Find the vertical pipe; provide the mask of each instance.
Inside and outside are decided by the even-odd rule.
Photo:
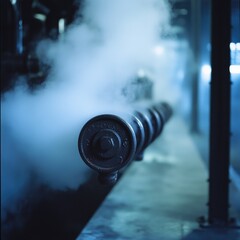
[[[17,55],[21,55],[23,52],[23,24],[21,12],[21,2],[18,0],[11,0],[12,5],[14,10],[15,18],[15,24],[16,32],[15,36],[16,40],[15,52]]]
[[[192,99],[191,120],[191,131],[194,132],[199,132],[199,118],[198,114],[199,106],[198,100],[199,92],[199,54],[200,28],[200,24],[201,18],[200,20],[201,12],[201,1],[197,0],[191,0],[191,45],[193,53],[193,63],[192,84]]]
[[[211,76],[211,80],[210,115],[210,142],[209,165],[209,204],[208,219],[210,224],[217,225],[228,224],[229,192],[229,163],[230,141],[230,74],[229,70],[230,62],[230,49],[229,49],[231,30],[231,0],[212,0],[211,19],[211,65],[212,69]]]

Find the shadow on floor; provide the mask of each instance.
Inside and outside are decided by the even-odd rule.
[[[97,181],[95,175],[92,175],[84,185],[80,186],[78,190],[56,191],[50,190],[49,188],[43,187],[37,190],[37,194],[33,194],[34,196],[31,203],[25,205],[17,215],[10,215],[6,222],[2,223],[1,239],[6,240],[18,240],[22,239],[27,240],[59,239],[57,240],[75,239],[99,206],[112,187],[100,185]]]

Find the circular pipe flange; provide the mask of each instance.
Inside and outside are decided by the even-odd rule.
[[[78,141],[78,146],[80,154],[83,160],[87,165],[93,169],[97,170],[99,172],[106,173],[119,170],[128,164],[133,158],[136,151],[136,147],[137,143],[136,136],[133,129],[130,124],[129,124],[121,118],[117,116],[109,114],[105,114],[94,117],[85,124],[80,133]]]
[[[153,126],[154,132],[153,136],[151,140],[152,143],[159,135],[161,131],[162,127],[162,121],[160,116],[157,111],[153,108],[149,108],[148,111],[150,115],[151,121]]]
[[[132,116],[132,121],[131,126],[133,127],[136,137],[137,143],[136,150],[136,154],[137,154],[141,151],[142,151],[145,136],[144,127],[142,123],[137,116],[133,115]]]
[[[153,138],[154,132],[153,126],[151,122],[150,116],[148,116],[148,114],[137,111],[133,114],[141,121],[144,128],[144,142],[142,147],[143,151],[151,142]]]

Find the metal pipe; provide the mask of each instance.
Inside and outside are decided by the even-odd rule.
[[[15,24],[16,36],[15,34],[16,41],[15,52],[17,55],[21,55],[22,54],[24,49],[23,46],[23,24],[21,10],[21,2],[18,0],[13,0],[9,1],[11,2],[14,12],[15,16]]]
[[[191,100],[192,98],[191,113],[191,131],[197,133],[199,132],[199,77],[200,47],[200,38],[201,40],[200,33],[201,11],[201,7],[202,3],[201,1],[191,0],[191,35],[190,37],[191,41],[191,45],[193,52],[193,63],[192,82],[192,86],[191,84],[192,89],[191,94],[192,92]]]
[[[230,66],[230,50],[229,48],[231,32],[231,1],[225,0],[224,1],[212,0],[211,47],[211,100],[210,105],[211,109],[210,114],[210,142],[209,165],[209,203],[208,220],[211,225],[227,225],[229,222],[229,167],[230,145],[230,94],[231,90],[229,66]]]
[[[99,173],[99,180],[103,183],[114,183],[117,181],[118,171],[129,164],[134,159],[142,158],[143,151],[160,135],[163,129],[164,125],[172,115],[172,108],[166,103],[159,103],[140,111],[136,111],[131,115],[123,117],[117,116],[118,115],[106,114],[97,116],[89,120],[83,127],[80,133],[78,141],[78,147],[82,160],[91,168],[95,170]]]

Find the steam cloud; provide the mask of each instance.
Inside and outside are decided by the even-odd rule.
[[[153,55],[154,46],[160,42],[165,47],[161,37],[169,28],[170,12],[168,2],[161,0],[87,0],[83,10],[83,20],[76,20],[56,42],[46,40],[40,43],[38,50],[39,58],[51,65],[51,71],[42,87],[33,91],[28,89],[24,79],[20,79],[14,89],[4,94],[1,99],[2,111],[1,133],[2,185],[2,220],[4,220],[7,213],[16,211],[22,200],[26,198],[25,193],[26,189],[32,184],[34,179],[35,184],[46,184],[55,189],[77,188],[87,177],[86,167],[81,163],[77,148],[77,138],[83,123],[95,114],[106,112],[112,112],[130,107],[125,98],[121,94],[121,90],[137,72],[140,68],[150,70],[154,76],[156,88],[161,99],[165,98],[166,87],[159,93],[159,86],[164,86],[170,79],[168,61],[175,67],[177,54],[169,52],[167,58],[164,54],[156,59]]]

